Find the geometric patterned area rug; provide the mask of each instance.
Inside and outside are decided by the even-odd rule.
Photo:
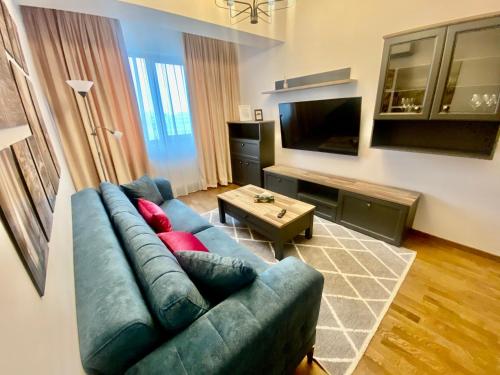
[[[415,258],[416,253],[408,249],[390,245],[323,219],[315,217],[313,239],[307,240],[302,233],[284,247],[284,256],[295,256],[324,274],[325,281],[318,325],[314,356],[331,375],[352,374],[389,307]],[[226,225],[220,223],[217,209],[202,215],[213,225],[225,231],[233,238],[269,263],[276,263],[272,243],[240,222],[227,215]]]

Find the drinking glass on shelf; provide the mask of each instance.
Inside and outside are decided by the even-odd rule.
[[[410,98],[409,112],[414,112],[415,106],[415,98]]]
[[[485,94],[483,95],[484,103],[489,107],[496,106],[498,102],[496,94],[490,94],[492,95]]]
[[[470,100],[470,104],[473,110],[474,110],[478,109],[481,105],[482,104],[481,99],[479,95],[480,94],[473,94],[472,98]]]

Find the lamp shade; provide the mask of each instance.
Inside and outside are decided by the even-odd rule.
[[[66,81],[66,83],[77,92],[81,95],[84,96],[89,92],[93,85],[93,81],[75,80],[70,80]]]

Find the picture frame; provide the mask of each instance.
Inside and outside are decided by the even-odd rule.
[[[33,208],[29,194],[26,190],[15,157],[11,148],[5,148],[0,153],[0,215],[9,231],[9,234],[18,251],[21,258],[40,296],[44,296],[47,267],[48,254],[49,250],[48,246],[48,242],[39,223],[35,209]]]
[[[263,110],[261,109],[255,109],[254,112],[254,117],[255,121],[263,121]]]
[[[0,129],[18,127],[27,125],[28,123],[17,87],[13,75],[10,64],[5,53],[5,50],[0,43],[0,87],[2,94],[0,97]]]
[[[251,110],[251,106],[249,105],[239,105],[239,111],[240,121],[244,122],[245,121],[252,121]]]

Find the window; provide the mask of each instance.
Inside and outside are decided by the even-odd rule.
[[[184,69],[183,65],[165,63],[152,58],[138,57],[129,57],[129,62],[132,74],[133,82],[138,101],[144,135],[147,142],[160,142],[168,137],[192,135],[192,127]]]

